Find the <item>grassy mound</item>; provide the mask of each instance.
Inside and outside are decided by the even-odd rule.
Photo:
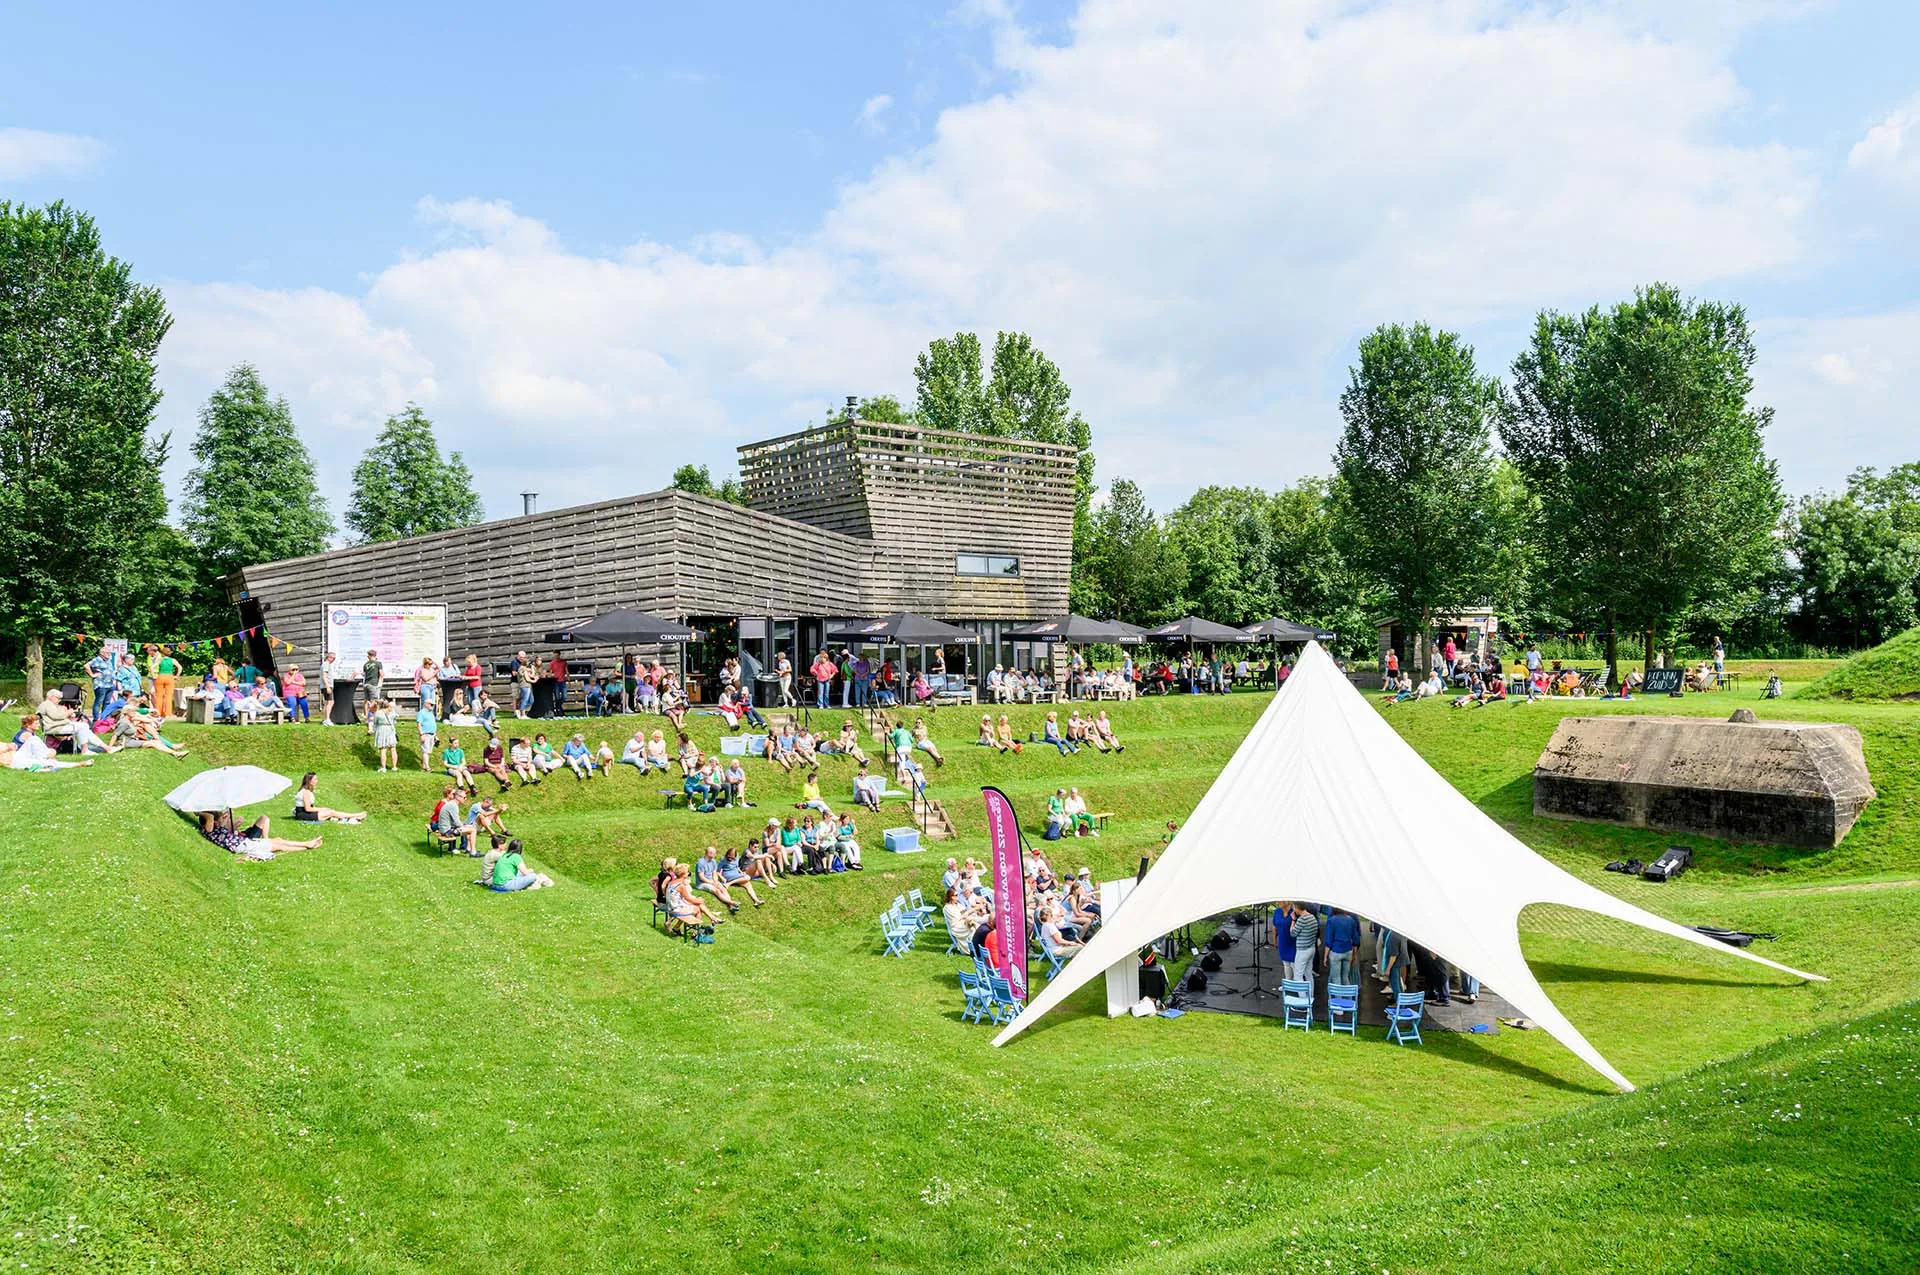
[[[1916,627],[1852,658],[1838,668],[1797,691],[1797,699],[1875,701],[1920,699],[1920,627]]]
[[[1825,1231],[1751,1221],[1735,1249],[1668,1187],[1756,1217],[1774,1192],[1743,1142],[1760,1125],[1681,1119],[1724,1086],[1697,1069],[1920,997],[1920,727],[1905,707],[1835,704],[1818,711],[1861,726],[1880,793],[1842,847],[1810,856],[1696,842],[1700,868],[1669,888],[1603,874],[1606,859],[1656,854],[1661,834],[1532,819],[1526,775],[1562,711],[1640,711],[1583,701],[1456,712],[1437,702],[1388,709],[1388,718],[1462,790],[1557,863],[1668,915],[1780,934],[1768,955],[1834,978],[1812,986],[1583,914],[1533,908],[1522,920],[1532,968],[1564,1011],[1648,1094],[1624,1100],[1541,1032],[1430,1036],[1421,1050],[1220,1015],[1107,1021],[1097,983],[1009,1050],[959,1018],[958,962],[927,942],[903,960],[884,957],[875,919],[897,892],[935,888],[945,854],[984,851],[979,784],[1002,786],[1036,833],[1045,793],[1072,784],[1114,817],[1105,836],[1057,846],[1055,864],[1122,874],[1197,802],[1266,701],[1241,695],[1118,706],[1123,756],[996,755],[970,746],[979,716],[944,710],[931,723],[949,764],[928,771],[961,836],[917,858],[886,855],[866,818],[867,873],[792,882],[694,949],[650,929],[648,877],[660,856],[737,842],[798,799],[799,777],[750,766],[754,810],[703,815],[662,809],[658,779],[556,780],[508,795],[509,820],[558,889],[511,897],[472,888],[473,864],[432,853],[421,825],[439,781],[418,771],[376,776],[364,732],[313,727],[179,728],[187,762],[144,752],[54,776],[0,772],[7,870],[0,942],[0,1264],[9,1269],[489,1271],[1103,1269],[1176,1257],[1241,1269],[1294,1266],[1282,1236],[1394,1224],[1398,1207],[1420,1206],[1409,1248],[1326,1249],[1336,1268],[1400,1252],[1435,1270],[1470,1242],[1483,1265],[1586,1270],[1609,1265],[1599,1247],[1493,1249],[1439,1214],[1508,1156],[1541,1165],[1575,1136],[1604,1141],[1545,1180],[1508,1176],[1481,1214],[1491,1228],[1534,1183],[1554,1190],[1517,1219],[1568,1218],[1592,1157],[1661,1179],[1663,1199],[1634,1223],[1671,1238],[1659,1261],[1701,1269],[1749,1266],[1762,1244],[1828,1243],[1867,1270],[1912,1218],[1909,1106],[1861,1117],[1853,1097],[1825,1097],[1814,1066],[1841,1036],[1822,1035],[1768,1111],[1800,1101],[1808,1117],[1776,1131],[1807,1174],[1842,1174],[1828,1140],[1891,1179],[1877,1191],[1855,1191]],[[322,803],[374,812],[364,826],[326,828],[323,849],[247,866],[203,843],[158,797],[199,766],[239,761],[320,774]],[[1644,708],[1725,716],[1728,696],[1697,696]],[[1596,1228],[1626,1215],[1624,1184],[1590,1202]],[[1763,1052],[1726,1089],[1785,1068],[1789,1055]],[[830,800],[846,792],[846,763],[822,772]],[[1764,714],[1805,717],[1808,709],[1744,698]],[[1877,1040],[1910,1018],[1852,1030]],[[718,721],[691,719],[711,747]]]

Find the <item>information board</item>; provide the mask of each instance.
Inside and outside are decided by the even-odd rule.
[[[387,680],[406,680],[426,657],[441,661],[445,656],[445,606],[422,604],[330,604],[326,606],[323,621],[323,649],[337,655],[343,668],[357,675],[370,650],[377,651]]]
[[[1675,667],[1650,669],[1646,672],[1642,690],[1646,694],[1679,694],[1684,683],[1685,669]]]

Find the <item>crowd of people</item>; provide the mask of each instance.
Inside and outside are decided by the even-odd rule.
[[[1328,986],[1359,986],[1365,932],[1360,918],[1339,908],[1288,901],[1275,905],[1271,917],[1276,952],[1285,979],[1314,985],[1321,976]],[[1367,927],[1377,939],[1377,956],[1368,975],[1392,996],[1407,991],[1423,991],[1429,1003],[1447,1005],[1455,998],[1451,986],[1457,974],[1460,989],[1458,998],[1469,1003],[1478,1001],[1481,985],[1469,972],[1454,968],[1427,949],[1406,939],[1405,935],[1374,923]]]
[[[743,848],[721,851],[710,844],[691,865],[666,856],[653,881],[655,903],[669,932],[711,936],[713,927],[725,920],[713,906],[717,904],[730,915],[739,913],[743,898],[757,909],[769,901],[760,891],[776,891],[787,878],[809,875],[826,876],[864,870],[856,822],[851,812],[834,813],[816,800],[802,803],[803,815],[770,816],[761,834],[749,838]]]
[[[1101,910],[1090,868],[1082,866],[1075,875],[1058,876],[1044,852],[1028,849],[1022,856],[1022,888],[1026,909],[1029,949],[1050,958],[1067,959],[1084,945],[1101,921]],[[986,866],[971,857],[947,859],[941,882],[941,914],[953,945],[1004,977],[1010,966],[995,925],[998,897]]]

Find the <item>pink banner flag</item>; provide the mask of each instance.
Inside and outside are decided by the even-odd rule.
[[[987,787],[983,790],[990,841],[994,896],[994,923],[1000,951],[1006,956],[1008,968],[1004,971],[1015,999],[1024,1004],[1028,997],[1027,958],[1028,949],[1026,903],[1019,826],[1010,800],[996,788]]]

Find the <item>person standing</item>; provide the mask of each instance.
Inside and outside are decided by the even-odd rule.
[[[1310,984],[1314,981],[1321,924],[1319,916],[1305,904],[1297,904],[1291,928],[1295,954],[1290,971],[1290,978]]]
[[[1428,1004],[1450,1005],[1449,974],[1446,964],[1435,954],[1425,947],[1415,944],[1412,948],[1412,955],[1421,980]]]
[[[775,671],[778,681],[782,708],[791,708],[795,706],[792,684],[793,680],[793,667],[788,654],[783,650],[778,653],[775,665]]]
[[[547,672],[556,682],[553,700],[553,716],[558,717],[563,715],[563,706],[565,700],[569,668],[567,663],[559,652],[555,650],[547,666]]]
[[[815,680],[816,696],[816,709],[825,710],[829,707],[832,681],[838,671],[827,651],[823,648],[809,669]]]
[[[1537,642],[1530,642],[1525,654],[1525,662],[1529,680],[1533,679],[1539,672],[1542,666],[1542,658]]]
[[[364,702],[370,714],[375,703],[384,698],[384,666],[379,658],[377,650],[369,649],[361,670],[362,680],[361,689]]]
[[[1292,929],[1296,914],[1295,904],[1290,901],[1283,901],[1275,907],[1271,920],[1277,959],[1279,966],[1282,979],[1291,979],[1297,951]]]
[[[97,655],[88,661],[85,666],[92,686],[92,714],[96,720],[103,716],[102,707],[111,699],[115,681],[114,677],[117,661],[113,653],[103,646]]]
[[[322,708],[322,726],[331,725],[334,711],[335,694],[334,683],[342,671],[337,654],[329,650],[324,653],[320,668]]]
[[[155,662],[154,687],[154,705],[163,722],[173,717],[174,693],[181,666],[171,653],[162,650]]]
[[[1335,909],[1325,924],[1323,936],[1329,985],[1354,985],[1357,980],[1356,966],[1360,936],[1358,919],[1348,912]]]
[[[838,670],[841,680],[841,707],[844,711],[852,706],[854,683],[854,657],[850,648],[843,648]]]
[[[512,675],[516,690],[516,701],[515,718],[525,719],[531,710],[533,699],[533,687],[538,677],[537,666],[524,651],[516,652],[512,665]]]
[[[1724,682],[1725,666],[1725,649],[1720,635],[1715,635],[1713,639],[1712,654],[1717,681]]]

